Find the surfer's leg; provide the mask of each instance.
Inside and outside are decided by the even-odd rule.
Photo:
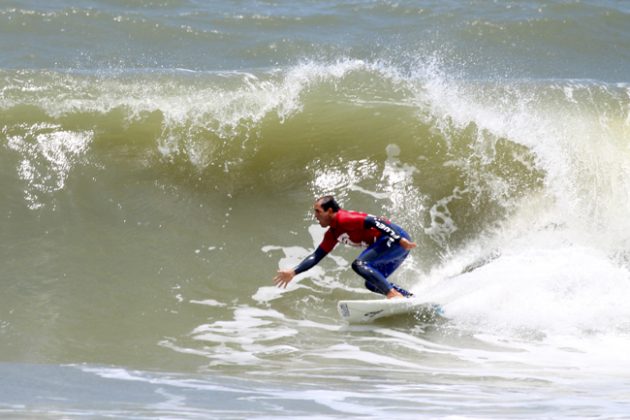
[[[372,281],[368,280],[366,280],[364,284],[367,289],[374,293],[386,295],[386,293],[382,293],[382,291],[377,288],[376,285],[374,285]]]
[[[386,246],[385,241],[379,240],[367,249],[353,262],[352,267],[354,271],[366,280],[365,285],[368,290],[385,295],[386,295],[393,289],[397,292],[406,297],[414,296],[411,293],[396,285],[386,280],[402,263],[409,253],[398,245],[390,247]]]
[[[393,283],[390,282],[390,283],[395,290],[405,297],[411,297],[415,296],[410,292]]]
[[[360,259],[356,259],[352,264],[352,269],[358,274],[365,279],[365,285],[367,289],[373,292],[386,295],[391,291],[393,287],[382,274],[369,265],[369,263]]]
[[[373,279],[368,280],[366,279],[365,283],[365,287],[372,292],[384,295],[387,295],[387,292],[383,293],[382,290],[382,283],[378,282],[378,284],[381,284],[380,289],[377,285],[377,281]],[[412,293],[393,283],[385,280],[388,284],[389,290],[393,289],[405,297],[414,297],[413,293]],[[362,275],[355,269],[355,272],[359,273],[362,277],[367,278]],[[374,270],[371,270],[375,273],[378,273]],[[352,268],[355,268],[354,263]]]

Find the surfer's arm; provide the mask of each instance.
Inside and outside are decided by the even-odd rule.
[[[319,263],[328,253],[321,248],[322,247],[318,247],[314,252],[307,257],[299,264],[293,269],[296,275],[306,271],[310,269]]]
[[[308,256],[301,262],[297,266],[292,269],[283,270],[279,270],[276,276],[274,277],[274,281],[278,287],[282,287],[286,288],[287,284],[292,280],[294,276],[310,269],[320,262],[328,253],[320,245],[313,253]]]

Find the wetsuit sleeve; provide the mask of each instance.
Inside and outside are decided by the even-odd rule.
[[[337,240],[331,229],[328,229],[325,234],[323,239],[319,247],[327,254],[333,250],[337,243]]]
[[[391,225],[390,223],[382,219],[369,215],[365,219],[364,224],[365,228],[374,228],[390,238],[389,244],[395,243],[399,242],[402,237]]]
[[[306,271],[310,269],[320,262],[328,253],[320,246],[314,251],[314,252],[307,257],[299,264],[294,268],[295,273],[299,274]]]

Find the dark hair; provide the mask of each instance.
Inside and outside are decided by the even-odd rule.
[[[340,210],[340,206],[339,205],[333,196],[329,195],[321,197],[317,200],[320,204],[323,210],[326,211],[329,209],[333,209],[334,214]]]

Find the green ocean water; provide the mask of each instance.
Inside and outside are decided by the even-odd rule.
[[[628,8],[624,2],[302,2],[99,1],[0,2],[0,234],[0,413],[8,418],[253,418],[257,417],[530,418],[622,418],[628,412],[626,354],[630,346],[628,200],[630,110]],[[366,326],[346,326],[335,311],[337,300],[372,298],[349,266],[358,250],[339,246],[326,260],[281,291],[271,281],[278,268],[292,267],[316,247],[323,234],[310,213],[313,199],[333,193],[345,207],[385,216],[406,228],[419,245],[393,279],[416,294],[445,308],[445,319],[397,318]]]

